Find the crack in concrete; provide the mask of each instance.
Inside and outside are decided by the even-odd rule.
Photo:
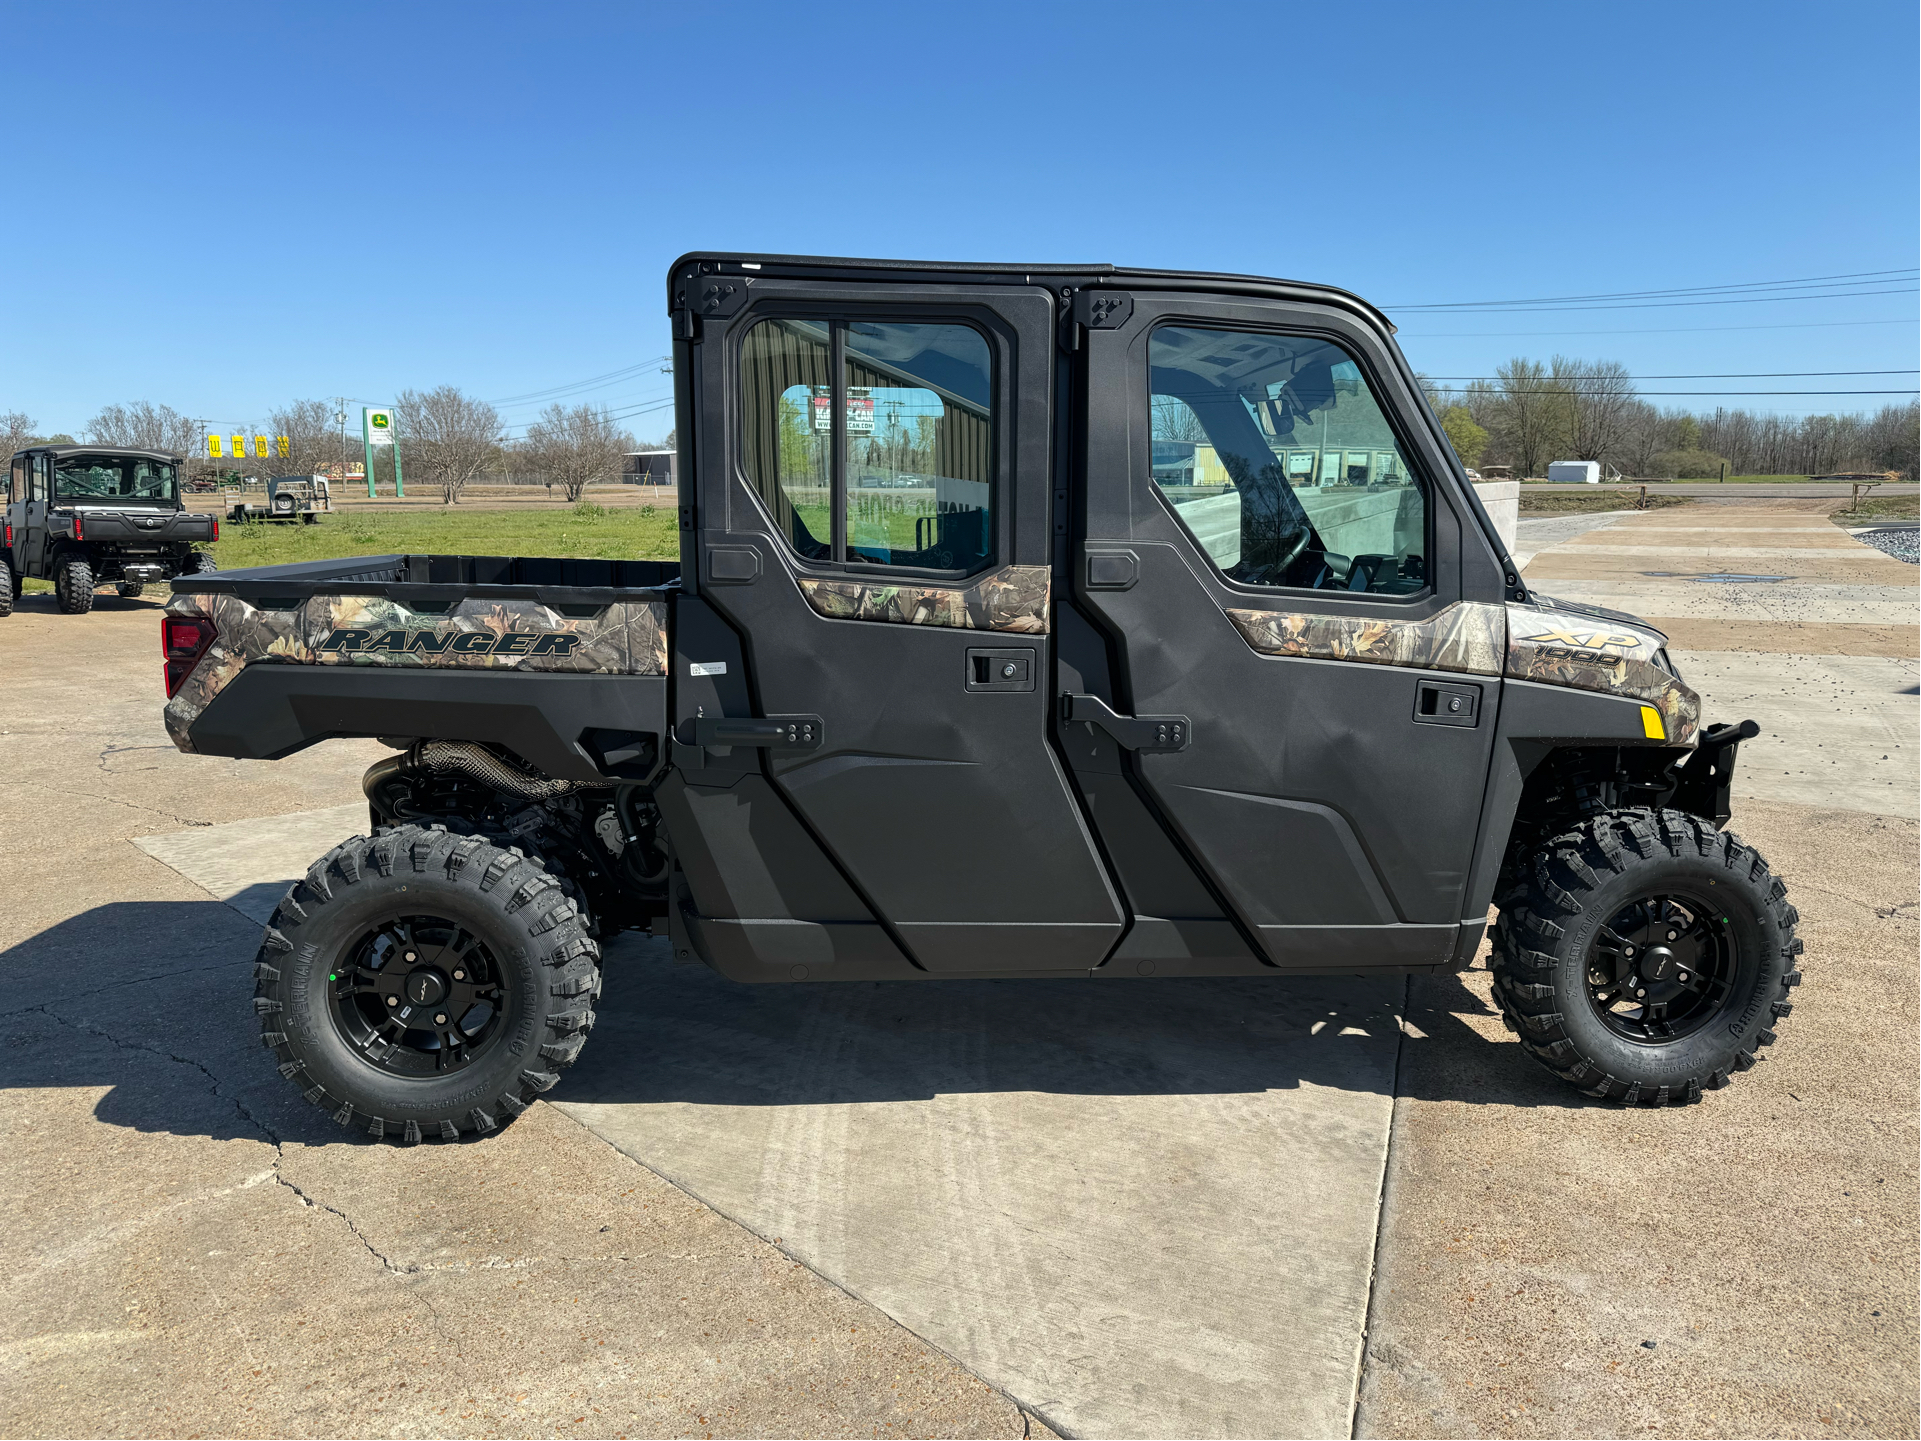
[[[172,812],[130,801],[121,796],[104,796],[82,790],[78,791],[68,788],[57,788],[33,781],[16,781],[18,785],[57,794],[64,798],[78,795],[103,804],[120,806],[163,817],[185,828],[210,826],[212,822],[199,819],[184,817]]]
[[[211,971],[228,969],[250,964],[244,961],[228,961],[209,966],[191,967],[179,970],[114,982],[83,991],[70,993],[75,999],[100,995],[112,990],[145,984],[150,982]],[[45,1003],[0,1012],[0,1019],[6,1019],[11,1017],[45,1010]]]
[[[292,1191],[303,1206],[322,1210],[340,1219],[361,1246],[392,1275],[419,1274],[421,1266],[398,1264],[373,1245],[347,1213],[312,1196],[298,1184],[281,1174],[280,1166],[285,1157],[284,1144],[276,1131],[254,1114],[235,1096],[223,1093],[223,1080],[202,1062],[193,1057],[180,1055],[149,1043],[123,1040],[91,1024],[70,1019],[45,1004],[27,1010],[41,1012],[56,1022],[109,1043],[119,1049],[144,1052],[198,1070],[208,1081],[211,1094],[226,1100],[248,1125],[260,1133],[275,1152],[271,1175],[276,1184]],[[439,1315],[430,1302],[421,1297],[435,1317],[437,1330],[441,1330]]]

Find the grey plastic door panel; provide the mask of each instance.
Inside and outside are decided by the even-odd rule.
[[[1105,632],[1118,662],[1113,709],[1127,715],[1184,718],[1191,738],[1179,752],[1136,751],[1129,759],[1140,786],[1270,961],[1289,968],[1435,964],[1447,960],[1457,940],[1498,706],[1499,571],[1478,532],[1462,525],[1460,501],[1388,350],[1360,321],[1315,306],[1137,294],[1125,325],[1084,333],[1085,464],[1072,560],[1077,601]],[[1206,521],[1184,527],[1163,495],[1220,491],[1229,504],[1256,505],[1245,477],[1188,492],[1157,488],[1155,466],[1180,482],[1208,478],[1211,455],[1151,443],[1149,339],[1158,325],[1317,334],[1348,352],[1398,433],[1395,453],[1423,482],[1425,580],[1399,595],[1230,580],[1204,547]],[[1389,492],[1366,483],[1321,490],[1306,499],[1320,517]],[[1279,441],[1269,440],[1279,466],[1287,463]]]
[[[703,446],[696,456],[699,573],[690,582],[741,637],[755,714],[820,716],[824,741],[816,750],[763,752],[763,771],[868,906],[920,968],[945,973],[1084,972],[1100,963],[1122,934],[1121,908],[1048,736],[1051,667],[1049,387],[1053,378],[1053,303],[1045,290],[1024,286],[920,286],[742,278],[734,309],[704,316],[691,355]],[[993,493],[986,562],[962,573],[864,563],[853,547],[852,522],[830,532],[849,558],[801,554],[794,535],[816,535],[823,549],[831,528],[815,505],[802,532],[749,480],[744,453],[742,339],[762,320],[794,316],[823,335],[834,321],[969,326],[991,346]],[[886,509],[891,493],[875,490],[861,503]]]

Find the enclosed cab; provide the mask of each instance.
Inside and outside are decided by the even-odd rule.
[[[5,571],[0,614],[9,613],[27,578],[52,580],[60,610],[71,614],[89,611],[97,586],[112,583],[123,597],[138,597],[145,585],[215,570],[212,556],[197,547],[218,539],[218,518],[185,510],[178,477],[183,458],[169,452],[85,445],[46,445],[20,450],[11,457],[4,536],[0,538],[0,569]]]

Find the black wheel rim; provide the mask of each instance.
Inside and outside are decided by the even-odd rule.
[[[1595,935],[1586,955],[1586,983],[1589,1000],[1602,1023],[1619,1036],[1645,1045],[1674,1042],[1707,1026],[1726,1006],[1734,989],[1740,953],[1728,918],[1704,898],[1682,893],[1663,893],[1639,899],[1617,910]]]
[[[508,992],[493,953],[471,929],[444,917],[420,915],[393,918],[366,932],[347,948],[329,974],[333,1020],[341,1034],[366,1063],[389,1075],[431,1080],[467,1068],[491,1050],[507,1029]]]

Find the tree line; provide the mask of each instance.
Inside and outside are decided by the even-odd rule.
[[[626,455],[642,447],[602,406],[550,404],[520,437],[511,437],[494,407],[450,385],[427,390],[403,390],[392,405],[403,473],[417,485],[439,491],[445,504],[457,503],[466,486],[489,474],[531,474],[577,502],[589,486],[616,482],[624,469]],[[234,461],[207,457],[203,424],[166,404],[139,401],[105,406],[85,426],[84,443],[167,451],[185,456],[188,478],[232,471]],[[343,458],[341,433],[332,401],[296,400],[268,412],[266,434],[288,437],[290,454],[265,461],[277,474],[313,474],[360,455],[360,437],[349,429]],[[30,444],[78,442],[69,434],[42,435],[32,417],[18,411],[0,414],[0,441],[6,454]],[[239,428],[251,436],[252,423]]]
[[[1420,377],[1427,396],[1464,465],[1510,465],[1517,476],[1540,477],[1553,460],[1592,460],[1639,479],[1698,479],[1734,475],[1894,472],[1914,480],[1921,441],[1921,402],[1882,406],[1877,412],[1791,416],[1721,407],[1708,414],[1656,406],[1640,396],[1625,365],[1611,361],[1585,361],[1557,355],[1546,363],[1519,357],[1496,368],[1496,379],[1450,388]]]

